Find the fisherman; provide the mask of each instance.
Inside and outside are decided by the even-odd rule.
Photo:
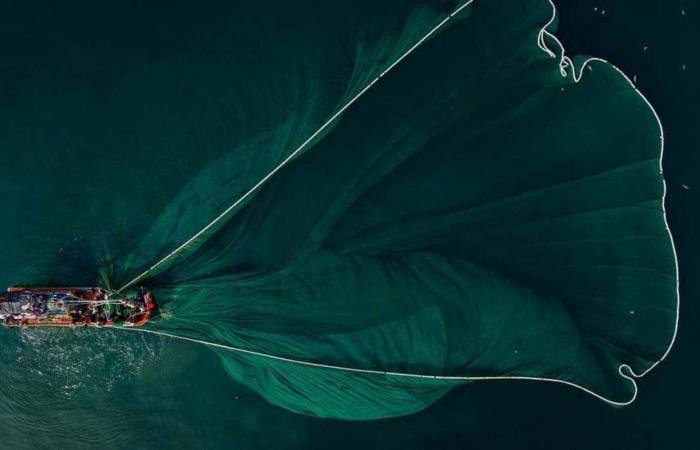
[[[97,311],[97,321],[98,325],[102,326],[106,324],[107,320],[107,318],[106,314],[102,305],[100,305],[96,307]]]
[[[125,320],[124,319],[124,310],[125,306],[123,301],[120,303],[115,305],[115,319],[117,322]]]
[[[146,311],[151,315],[155,314],[157,306],[158,306],[153,295],[150,291],[147,291],[144,297],[145,301]]]
[[[86,324],[90,324],[95,322],[97,318],[97,308],[95,305],[91,305],[93,306],[89,309],[90,310],[85,312],[84,316],[84,320]]]
[[[78,323],[85,322],[86,318],[87,306],[83,304],[76,304],[72,309],[70,313],[73,319],[72,323]]]
[[[80,311],[79,310],[77,306],[75,306],[70,309],[69,314],[71,317],[73,325],[74,324],[80,321],[81,317]]]

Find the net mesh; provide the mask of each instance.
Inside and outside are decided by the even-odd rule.
[[[430,4],[361,25],[334,40],[333,35],[294,62],[282,52],[264,56],[281,66],[226,97],[225,108],[240,108],[261,122],[254,126],[218,130],[236,145],[208,160],[163,209],[140,244],[109,278],[118,286],[192,237],[290,155],[295,157],[218,222],[148,276],[146,283],[157,293],[167,317],[149,325],[151,330],[293,360],[354,369],[429,376],[413,377],[327,368],[218,348],[226,371],[273,403],[301,413],[349,419],[389,417],[419,411],[465,380],[447,377],[530,377],[560,380],[580,386],[616,403],[633,397],[636,386],[618,370],[625,363],[637,374],[646,371],[665,354],[674,331],[676,314],[676,266],[663,211],[664,186],[659,167],[661,129],[653,110],[623,75],[608,63],[573,61],[584,73],[577,83],[570,64],[562,76],[562,50],[554,38],[540,31],[553,15],[549,1],[476,1],[461,10],[368,90],[362,90],[455,9]],[[286,48],[307,45],[317,31],[301,20]],[[240,48],[248,58],[267,48],[263,38],[259,48]],[[341,110],[337,118],[294,154],[328,119]],[[350,108],[342,108],[363,91]]]

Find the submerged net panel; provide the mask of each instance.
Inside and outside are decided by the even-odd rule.
[[[588,62],[578,83],[570,67],[561,74],[561,50],[553,39],[545,38],[555,57],[542,50],[540,29],[551,19],[552,9],[548,1],[475,1],[373,85],[316,140],[201,239],[189,246],[147,281],[158,294],[167,318],[151,325],[152,330],[296,360],[346,368],[463,379],[394,376],[320,367],[217,349],[229,374],[276,404],[301,413],[349,419],[389,417],[421,410],[467,378],[528,377],[559,380],[576,385],[614,402],[627,402],[634,394],[634,384],[619,374],[620,364],[629,364],[637,374],[651,368],[666,351],[674,331],[677,301],[675,257],[663,215],[663,183],[659,167],[661,129],[653,111],[623,75],[605,62]],[[309,99],[293,98],[292,122],[283,122],[285,133],[252,131],[242,134],[243,144],[218,157],[191,180],[163,211],[123,271],[138,274],[156,257],[166,255],[230,205],[361,89],[446,15],[442,9],[424,6],[407,15],[384,36],[363,36],[347,60],[352,76],[343,78],[344,88],[316,93],[315,101],[331,106],[303,115]],[[259,106],[274,109],[274,99],[261,98]],[[306,60],[324,69],[325,59]]]

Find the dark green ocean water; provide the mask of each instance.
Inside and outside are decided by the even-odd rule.
[[[150,281],[170,318],[151,325],[154,330],[330,364],[410,373],[549,376],[574,381],[617,401],[628,400],[631,386],[614,375],[618,359],[642,370],[662,354],[669,337],[668,247],[659,218],[659,180],[653,169],[658,129],[648,109],[616,74],[596,65],[589,80],[575,86],[535,45],[536,33],[549,17],[549,3],[537,0],[476,0],[475,8],[393,69],[250,202]],[[456,6],[456,2],[353,2],[264,5],[186,2],[3,2],[0,18],[0,162],[5,172],[0,187],[5,213],[1,232],[0,284],[123,284],[205,225],[298,145]],[[697,332],[693,198],[697,189],[695,52],[700,11],[684,2],[560,1],[557,35],[570,55],[602,56],[623,70],[652,103],[664,126],[668,217],[679,258],[682,307],[679,337],[670,357],[639,382],[639,398],[630,406],[616,408],[572,387],[532,381],[485,381],[454,387],[454,383],[409,383],[298,370],[159,336],[101,330],[0,330],[0,427],[2,448],[691,448],[698,437],[691,425],[698,393],[694,380]],[[528,188],[555,193],[450,219],[459,205],[481,205]],[[566,240],[568,229],[598,241],[597,230],[613,236],[608,247],[536,247],[545,236]],[[568,223],[555,216],[611,207],[589,199],[609,199],[621,213]],[[616,272],[614,278],[597,258],[652,267],[646,275]],[[503,309],[488,310],[478,298],[504,297]],[[628,229],[655,237],[628,247]],[[567,362],[580,341],[598,349]],[[603,170],[612,181],[572,182]],[[569,143],[564,133],[539,133],[553,125],[578,138]],[[574,267],[565,264],[581,254],[596,256]],[[496,270],[499,275],[461,264],[461,259]],[[540,178],[573,187],[559,192]],[[642,322],[620,327],[631,312]],[[548,298],[566,297],[565,312]],[[314,417],[310,414],[355,419],[386,418],[350,421]],[[631,201],[642,213],[626,214]],[[501,311],[518,313],[503,323]],[[606,293],[617,302],[595,302]],[[499,148],[494,160],[482,155]],[[535,308],[518,307],[523,298]]]

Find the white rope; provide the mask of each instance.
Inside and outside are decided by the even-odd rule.
[[[324,123],[286,158],[231,205],[208,224],[186,241],[133,279],[114,292],[119,293],[137,282],[187,247],[191,243],[222,219],[230,212],[256,191],[283,167],[285,166],[304,149],[307,145],[358,99],[401,61],[418,47],[453,17],[475,0],[470,0],[456,9],[447,17],[434,27],[379,75],[375,78],[357,94]]]
[[[114,304],[121,304],[121,301],[110,300],[92,301],[88,300],[84,300],[80,299],[82,300],[53,300],[53,301],[62,303],[73,304],[89,304],[93,305]]]
[[[495,379],[506,380],[542,381],[561,384],[577,388],[602,400],[613,405],[622,406],[632,403],[636,398],[638,390],[636,383],[631,376],[622,371],[626,370],[633,373],[630,367],[625,364],[621,365],[618,370],[621,376],[631,382],[633,389],[633,395],[631,399],[623,402],[619,402],[608,399],[584,387],[568,381],[553,378],[509,375],[495,376],[471,376],[449,375],[436,375],[355,368],[351,367],[325,364],[279,356],[237,347],[230,346],[206,341],[142,328],[122,327],[117,327],[112,329],[125,330],[146,333],[177,339],[235,352],[287,363],[323,369],[391,377],[399,377],[413,379],[424,379],[450,381],[461,381],[465,382],[474,381],[497,380]]]

